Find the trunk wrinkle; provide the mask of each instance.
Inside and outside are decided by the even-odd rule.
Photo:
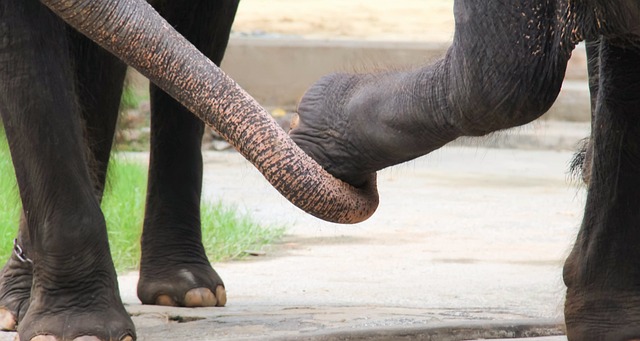
[[[253,163],[274,187],[295,205],[318,218],[337,223],[356,223],[367,219],[377,209],[378,199],[374,175],[368,184],[361,188],[355,188],[331,176],[300,149],[257,102],[167,23],[149,4],[140,0],[42,0],[42,2],[68,23],[139,71],[185,106],[232,144],[243,156]]]

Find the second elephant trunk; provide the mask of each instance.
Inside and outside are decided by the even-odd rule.
[[[333,177],[325,171],[298,147],[258,103],[158,15],[152,7],[142,0],[40,0],[70,25],[135,68],[193,112],[209,126],[215,129],[255,166],[276,189],[294,204],[306,212],[324,220],[340,223],[356,223],[366,219],[377,209],[378,199],[374,176],[366,188],[355,188]]]

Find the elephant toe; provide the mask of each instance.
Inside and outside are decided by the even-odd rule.
[[[226,304],[226,290],[221,284],[216,287],[215,293],[208,288],[195,288],[187,291],[181,303],[173,299],[171,296],[163,294],[158,296],[155,301],[155,305],[166,306],[172,306],[176,307],[180,306],[189,307],[212,307],[216,306],[221,307]]]
[[[168,295],[162,294],[164,295],[158,295],[155,301],[155,305],[164,306],[169,306],[176,307],[180,305],[172,298]],[[145,303],[147,302],[142,302]]]
[[[155,305],[166,306],[172,306],[176,307],[180,306],[189,307],[212,307],[216,306],[221,307],[225,305],[227,300],[225,287],[219,284],[213,293],[209,288],[195,288],[187,291],[182,301],[174,300],[170,295],[163,294],[158,296],[155,301]]]
[[[196,288],[188,291],[185,296],[184,301],[185,306],[188,307],[214,306],[217,304],[217,300],[215,296],[211,290],[207,288]]]
[[[226,292],[223,286],[216,286],[216,293],[214,294],[210,289],[206,288],[196,288],[188,291],[185,296],[184,302],[186,307],[200,307],[219,306],[223,306],[226,302]]]
[[[226,291],[222,281],[210,264],[202,265],[179,265],[177,269],[167,265],[162,266],[162,271],[141,271],[141,276],[138,285],[138,296],[143,304],[150,304],[166,306],[187,307],[205,307],[224,306],[227,300]]]
[[[216,289],[217,306],[221,307],[226,305],[227,299],[226,290],[224,287],[224,286],[219,285]]]

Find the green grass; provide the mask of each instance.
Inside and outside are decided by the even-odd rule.
[[[278,240],[284,235],[285,227],[281,226],[271,226],[265,227],[255,221],[251,216],[244,214],[239,214],[237,209],[232,206],[228,206],[219,201],[217,203],[202,205],[201,214],[202,218],[203,242],[205,249],[210,260],[214,262],[240,258],[245,256],[244,250],[260,250],[263,246],[271,244]],[[237,232],[242,230],[242,234]]]
[[[108,182],[102,206],[107,223],[112,256],[118,272],[137,268],[140,253],[139,241],[143,217],[147,175],[146,167],[136,162],[113,158],[109,168]],[[247,215],[240,214],[237,209],[218,202],[213,203],[202,202],[203,243],[211,261],[216,262],[242,257],[244,250],[260,249],[282,237],[286,228],[282,226],[263,226]],[[18,197],[14,174],[4,134],[0,132],[0,185],[0,239],[0,263],[9,257],[12,247],[12,241],[16,234],[21,207]]]
[[[15,175],[8,148],[7,142],[1,129],[0,130],[0,258],[0,263],[7,259],[13,247],[13,240],[17,234],[17,230],[21,209],[21,204],[19,200],[17,188],[15,181]]]
[[[147,178],[146,169],[140,164],[129,161],[125,161],[113,158],[109,165],[107,185],[101,206],[107,223],[108,234],[112,256],[117,269],[122,270],[135,268],[140,257],[140,247],[139,243],[145,203],[146,183]]]
[[[121,109],[125,110],[128,109],[135,109],[139,108],[142,102],[149,100],[149,94],[146,87],[143,89],[141,89],[132,84],[126,84],[123,89],[121,100]]]

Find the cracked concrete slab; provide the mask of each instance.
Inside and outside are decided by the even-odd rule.
[[[420,159],[380,173],[381,207],[371,220],[355,226],[343,226],[322,222],[306,215],[282,199],[247,162],[234,153],[211,153],[206,155],[205,196],[232,203],[264,222],[285,222],[289,224],[288,234],[282,242],[265,251],[265,256],[214,265],[227,284],[229,301],[227,307],[195,310],[139,306],[135,297],[136,274],[121,276],[123,295],[135,317],[142,339],[147,340],[190,332],[189,339],[292,339],[323,337],[351,337],[369,335],[369,339],[389,339],[390,335],[378,332],[412,331],[418,334],[447,323],[466,325],[512,321],[546,321],[547,335],[557,335],[562,316],[563,290],[560,268],[579,226],[585,192],[568,178],[566,169],[573,153],[565,151],[498,149],[450,147]],[[582,129],[568,136],[582,136]],[[468,333],[465,339],[480,338]],[[433,340],[455,340],[441,337]]]
[[[279,244],[263,250],[263,256],[213,265],[224,280],[228,291],[228,307],[191,309],[141,306],[135,294],[137,273],[122,274],[119,278],[122,296],[136,324],[140,340],[418,340],[471,340],[492,337],[542,337],[539,341],[560,341],[564,287],[561,278],[562,264],[580,224],[585,197],[584,190],[568,179],[567,166],[573,153],[567,151],[507,149],[490,149],[479,147],[447,147],[428,156],[382,172],[379,176],[381,201],[378,211],[369,221],[353,226],[344,226],[326,223],[306,215],[280,197],[251,165],[234,152],[205,153],[205,196],[213,200],[222,199],[266,223],[288,223],[288,234]],[[0,333],[0,340],[12,340],[14,333]],[[574,133],[564,131],[567,136],[581,136],[581,130]],[[146,154],[127,156],[144,159]]]

